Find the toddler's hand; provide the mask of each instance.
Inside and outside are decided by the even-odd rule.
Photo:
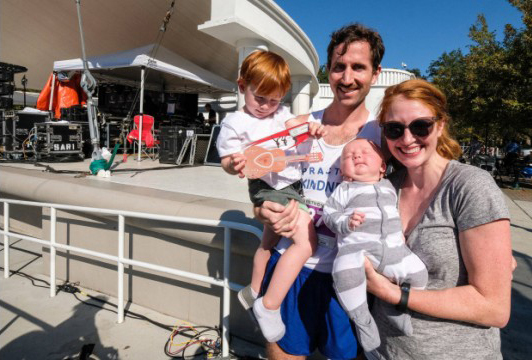
[[[355,210],[351,216],[350,216],[348,225],[350,230],[352,230],[353,231],[363,223],[364,223],[365,219],[365,214],[361,212],[356,211]]]
[[[246,161],[246,157],[243,154],[239,153],[235,153],[230,156],[230,166],[234,173],[237,173],[240,178],[244,178],[246,176],[243,174],[243,170],[245,166]]]
[[[325,126],[316,122],[309,122],[309,131],[310,135],[316,137],[316,138],[320,138],[326,135],[326,133]]]

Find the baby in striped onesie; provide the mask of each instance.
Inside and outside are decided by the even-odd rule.
[[[379,333],[367,303],[364,258],[368,258],[378,272],[400,285],[407,281],[414,289],[424,289],[428,280],[428,274],[424,263],[405,245],[401,222],[397,208],[397,194],[389,180],[383,178],[386,167],[382,153],[375,144],[365,139],[355,139],[346,145],[342,152],[341,169],[344,180],[335,190],[326,203],[324,209],[324,220],[327,226],[337,234],[338,252],[334,261],[332,274],[337,295],[342,306],[354,323],[359,341],[366,352],[373,350],[380,345]],[[388,315],[392,323],[407,336],[412,334],[412,327],[409,313],[397,311],[393,305],[389,305]],[[355,209],[365,214],[365,221],[354,229],[352,215]]]

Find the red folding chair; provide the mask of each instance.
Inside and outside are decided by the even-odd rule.
[[[157,146],[159,142],[154,138],[154,120],[153,116],[149,115],[135,115],[134,120],[134,129],[127,135],[127,139],[129,143],[133,143],[134,154],[135,152],[136,154],[135,147],[138,142],[139,138],[140,120],[142,116],[142,133],[140,137],[141,143],[141,151],[152,160],[156,160],[156,152]],[[145,149],[142,149],[142,144],[145,144]],[[151,154],[146,150],[151,149]]]

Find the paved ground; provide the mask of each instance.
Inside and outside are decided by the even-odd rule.
[[[164,350],[175,326],[191,326],[187,322],[132,304],[127,305],[125,322],[121,324],[117,324],[117,299],[79,287],[77,294],[59,290],[54,299],[49,296],[49,278],[40,274],[42,267],[41,245],[14,240],[10,249],[11,278],[5,279],[0,274],[0,360],[73,359],[169,359]],[[264,348],[233,337],[231,341],[231,358],[264,358]],[[190,329],[174,339],[170,351],[175,352],[184,346],[195,333]],[[186,350],[187,357],[204,351],[195,344]],[[218,339],[217,330],[209,330],[202,334],[208,339]],[[193,325],[197,331],[203,331],[208,329],[197,325]],[[195,359],[204,359],[207,355],[197,355]],[[2,270],[3,275],[3,256],[1,256]]]

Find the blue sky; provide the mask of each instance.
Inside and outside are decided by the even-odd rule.
[[[405,0],[401,1],[383,0],[274,0],[286,12],[287,12],[309,37],[317,51],[321,64],[326,63],[326,50],[330,34],[339,27],[352,22],[360,22],[379,31],[384,41],[386,50],[382,65],[386,68],[400,68],[402,62],[406,63],[408,68],[419,68],[423,76],[431,62],[439,58],[442,54],[459,48],[467,53],[467,46],[473,44],[468,37],[469,29],[475,22],[479,13],[484,13],[491,31],[495,30],[500,41],[503,37],[505,23],[509,23],[518,28],[522,28],[521,13],[505,0]]]

